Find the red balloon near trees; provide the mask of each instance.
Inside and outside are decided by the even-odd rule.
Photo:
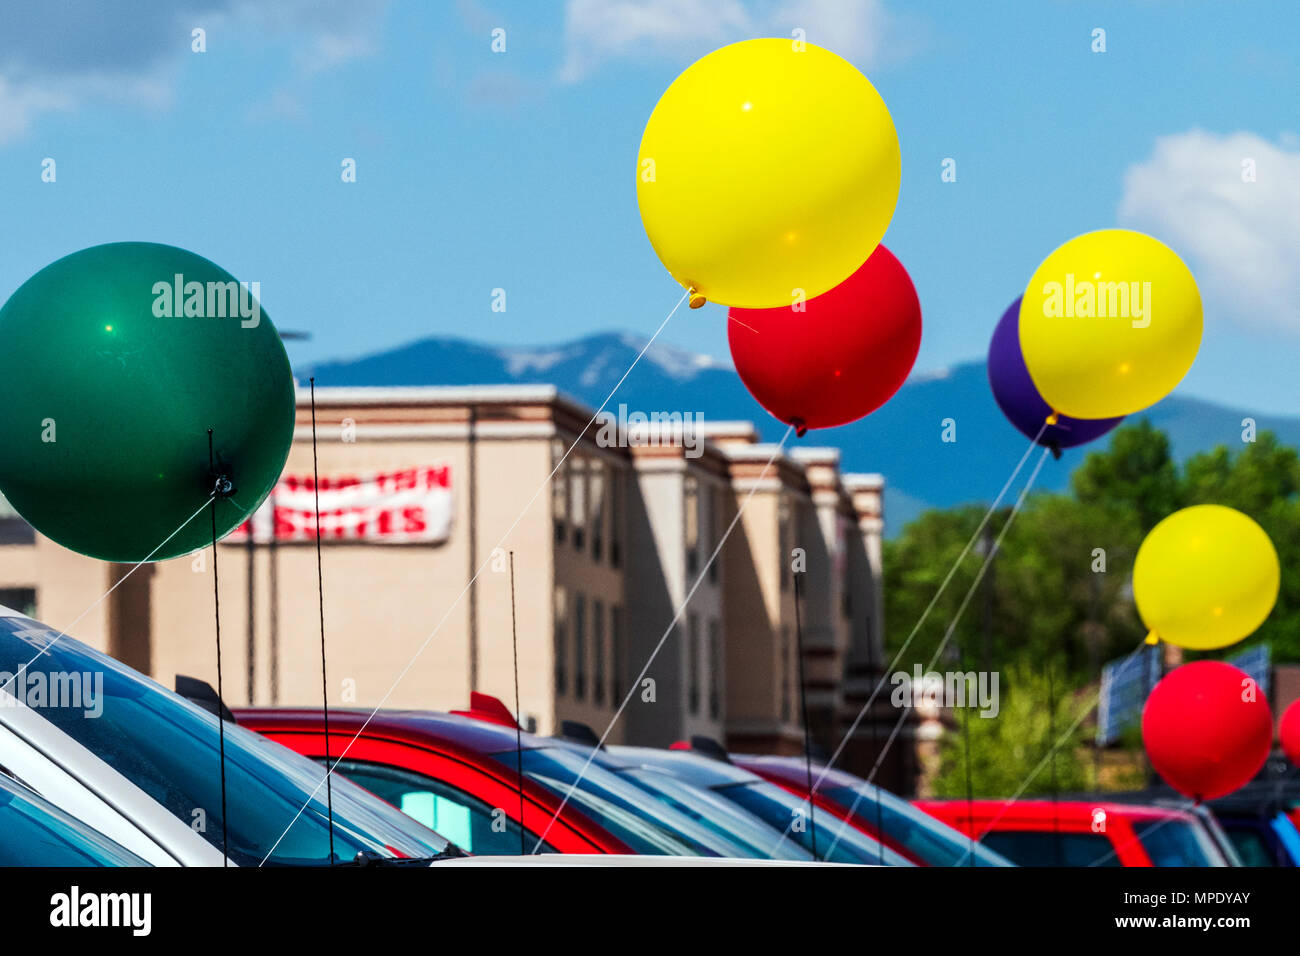
[[[1300,768],[1300,700],[1296,700],[1287,709],[1282,716],[1279,727],[1279,735],[1283,751],[1292,763]]]
[[[921,310],[914,286],[899,260],[881,244],[863,265],[838,286],[814,298],[785,307],[762,309],[732,308],[729,313],[728,336],[732,357],[741,379],[756,400],[776,418],[800,430],[843,425],[863,417],[884,404],[905,381],[915,361],[921,338]]]
[[[1199,801],[1219,797],[1238,789],[1252,778],[1266,762],[1272,744],[1273,720],[1267,701],[1255,682],[1242,670],[1220,661],[1198,661],[1176,668],[1156,685],[1148,698],[1142,715],[1142,736],[1151,765],[1172,788]]]

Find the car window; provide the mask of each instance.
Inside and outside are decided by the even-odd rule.
[[[864,781],[856,786],[831,787],[821,792],[846,810],[854,806],[854,818],[873,832],[880,832],[916,859],[930,866],[969,865],[972,846],[969,838],[895,795]],[[974,842],[975,866],[1009,866],[1010,861],[989,849],[982,843]]]
[[[521,851],[520,826],[498,809],[458,788],[420,773],[377,763],[345,759],[338,762],[336,770],[357,784],[392,804],[424,825],[434,830],[467,852],[492,855],[519,855]],[[524,852],[530,852],[537,841],[537,834],[525,830]],[[544,843],[540,852],[557,852],[549,845]]]
[[[1271,847],[1259,830],[1248,822],[1244,823],[1231,822],[1223,826],[1228,836],[1241,858],[1245,866],[1258,867],[1271,867],[1277,865]]]
[[[1081,867],[1121,865],[1112,843],[1105,834],[999,829],[983,835],[981,842],[1016,864],[1027,867],[1050,866]]]
[[[569,803],[638,853],[660,855],[699,856],[716,856],[721,854],[687,834],[693,825],[634,786],[594,763],[587,765],[586,759],[576,753],[558,748],[527,749],[521,754],[524,774],[562,799],[569,794]],[[512,750],[494,756],[514,769],[520,756]]]
[[[811,854],[791,841],[781,841],[780,846],[774,846],[776,832],[762,820],[710,791],[693,787],[665,772],[643,768],[628,768],[617,773],[630,779],[668,805],[743,847],[751,858],[766,858],[811,860]]]
[[[789,828],[786,839],[792,840],[810,853],[815,849],[817,859],[830,862],[898,866],[915,865],[900,854],[849,824],[830,818],[830,814],[816,813],[811,822],[816,824],[815,829],[806,822],[796,827],[790,825],[796,814],[807,812],[804,801],[774,784],[762,782],[716,786],[715,791],[761,818],[774,829],[774,847],[782,832]]]
[[[1207,833],[1196,823],[1178,818],[1168,818],[1135,822],[1134,828],[1141,843],[1156,867],[1226,866],[1221,854]]]
[[[99,757],[217,848],[223,847],[218,718],[117,661],[29,618],[0,617],[0,681],[17,700],[30,702],[38,714]],[[268,864],[324,865],[329,862],[330,835],[322,768],[269,739],[227,722],[224,729],[229,855],[239,865],[259,865],[269,853]],[[428,857],[445,850],[446,840],[348,781],[332,781],[335,860],[348,862],[363,850],[381,857]],[[39,683],[47,689],[39,702],[29,691]],[[57,685],[67,690],[58,701],[51,689]]]
[[[34,794],[26,793],[19,784],[5,780],[0,785],[0,867],[88,867],[149,866],[147,862]]]

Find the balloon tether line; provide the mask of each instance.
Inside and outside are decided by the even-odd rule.
[[[213,495],[210,500],[211,532],[213,559],[213,580],[215,641],[216,647],[217,684],[218,707],[216,716],[218,724],[223,863],[223,867],[229,866],[228,839],[226,768],[224,745],[224,703],[219,608],[219,583],[216,520],[217,497],[227,497],[235,492],[230,480],[225,474],[216,474],[214,480]],[[210,426],[207,430],[209,450],[209,468],[214,474],[213,431]]]
[[[895,669],[915,637],[947,588],[953,577],[1025,465],[1048,426],[1045,422],[1026,448],[1021,458],[982,518],[974,532],[946,574],[944,579],[888,666],[884,670],[867,699],[861,707],[814,783],[813,792],[818,791],[827,774],[837,761],[875,701],[889,674]],[[788,835],[791,827],[788,823],[777,844],[778,848]]]
[[[313,487],[315,499],[316,555],[317,559],[322,689],[322,707],[324,727],[328,830],[329,834],[329,866],[335,862],[334,826],[332,811],[332,785],[329,773],[330,757],[329,717],[324,606],[323,601],[323,575],[319,501],[319,474],[317,452],[316,408],[314,394],[314,375],[309,380],[311,404],[313,467]]]
[[[944,635],[925,668],[927,672],[932,670],[950,641],[972,598],[1000,549],[1006,535],[1022,508],[1046,460],[1048,452],[1045,448],[1035,467],[1018,495],[1012,508],[945,631]],[[905,700],[898,720],[866,779],[867,783],[872,783],[884,760],[901,730],[908,713],[913,708],[913,702]],[[836,837],[830,847],[835,847],[854,814],[862,796],[860,791],[856,796],[836,833]]]
[[[687,300],[688,293],[684,292],[647,341],[630,365],[568,447],[507,529],[501,536],[487,558],[482,561],[431,631],[405,665],[360,726],[351,736],[327,773],[327,778],[363,733],[436,636],[477,579],[493,560],[492,553],[504,544],[600,416],[606,407],[676,313]],[[278,846],[310,805],[323,785],[323,780],[314,789],[286,827],[276,839],[259,864],[264,865]]]
[[[519,796],[520,856],[527,855],[524,825],[524,778],[522,768],[522,715],[520,701],[517,636],[516,602],[514,568],[514,554],[512,549],[509,553],[511,603],[512,651],[515,696],[516,750],[517,755],[516,764]]]
[[[802,572],[794,572],[794,602],[796,633],[796,651],[798,655],[797,670],[799,683],[801,708],[804,728],[804,739],[806,782],[811,798],[812,778],[812,741],[807,700],[807,689],[804,668],[804,645],[801,610],[801,592],[800,581]],[[812,856],[815,862],[817,858],[817,844],[815,814],[815,803],[809,799],[809,819]]]

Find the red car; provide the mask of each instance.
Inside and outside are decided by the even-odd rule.
[[[1194,813],[1173,808],[1129,804],[1035,799],[1008,804],[1005,800],[977,800],[968,805],[966,800],[919,800],[915,805],[1023,866],[1227,866],[1231,863]]]
[[[429,826],[469,853],[497,855],[531,853],[543,830],[547,837],[539,852],[678,855],[683,856],[728,855],[693,837],[694,825],[660,804],[650,806],[643,793],[597,765],[584,768],[582,758],[554,741],[523,733],[521,758],[513,718],[495,698],[475,694],[471,710],[448,714],[420,711],[392,711],[330,710],[330,757],[341,774]],[[326,754],[323,714],[318,710],[280,708],[240,708],[233,711],[236,722],[306,756],[322,762]],[[554,823],[550,823],[569,787],[581,772],[581,782]],[[522,806],[517,765],[522,758],[524,772]]]

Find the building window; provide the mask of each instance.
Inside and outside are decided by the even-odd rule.
[[[32,588],[0,588],[0,606],[6,607],[29,617],[36,617],[37,613],[36,600],[36,590]]]
[[[569,487],[567,471],[569,464],[565,459],[566,447],[562,440],[555,438],[552,442],[552,466],[554,473],[551,480],[552,486],[552,505],[554,524],[554,539],[558,545],[566,540],[569,510]]]
[[[595,703],[603,705],[606,699],[607,669],[605,607],[602,601],[592,600],[592,638],[595,661],[593,671],[593,697]]]
[[[609,466],[603,462],[593,460],[590,464],[588,475],[588,486],[590,501],[591,547],[592,561],[601,562],[604,556],[606,511],[605,502],[607,486],[607,477]]]
[[[579,551],[583,550],[586,544],[586,538],[588,517],[587,498],[587,476],[591,463],[584,456],[575,456],[571,458],[572,468],[570,479],[571,488],[570,495],[571,504],[570,521],[572,529],[572,537],[574,548]]]
[[[564,587],[556,587],[554,598],[554,670],[555,690],[557,695],[567,694],[568,672],[567,596]]]
[[[0,494],[0,545],[7,544],[25,544],[29,545],[35,543],[35,531],[13,508],[4,497]]]
[[[611,611],[611,634],[612,646],[611,651],[613,675],[612,686],[612,700],[620,705],[627,690],[627,683],[629,676],[627,669],[626,640],[623,611],[620,606],[612,606]]]
[[[574,667],[574,691],[576,700],[586,700],[587,682],[586,605],[585,598],[581,595],[574,595],[573,629],[575,662]]]
[[[700,677],[701,663],[699,621],[698,615],[693,613],[688,615],[687,623],[688,627],[688,660],[687,664],[688,694],[688,704],[689,712],[694,715],[699,713],[700,701]]]
[[[627,474],[621,470],[611,470],[609,491],[610,507],[610,564],[616,568],[621,567],[625,514],[625,498]]]
[[[700,522],[699,521],[699,481],[694,475],[687,475],[684,481],[683,496],[685,557],[687,574],[693,578],[699,567]]]
[[[709,621],[709,642],[708,709],[710,718],[716,720],[720,717],[721,689],[721,677],[723,664],[720,629],[720,623],[716,618]]]

